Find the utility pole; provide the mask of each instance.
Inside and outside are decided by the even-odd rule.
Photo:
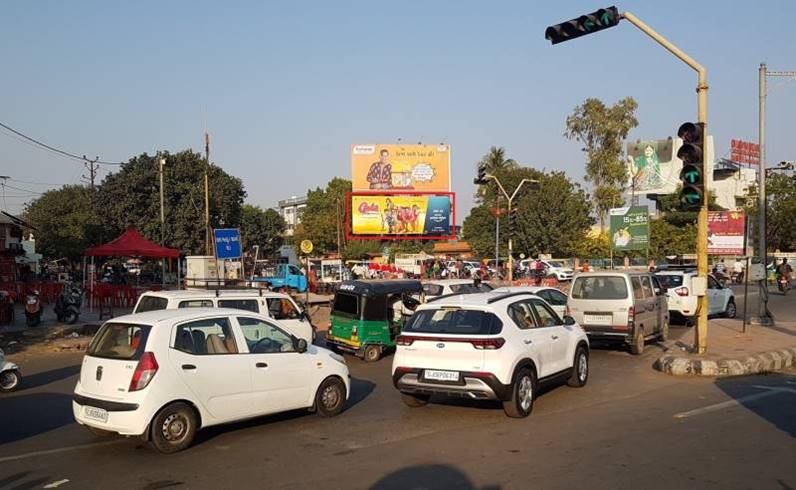
[[[335,203],[336,220],[336,224],[337,252],[338,257],[341,257],[341,241],[340,218],[340,199],[341,198],[337,197]]]
[[[796,78],[796,71],[768,71],[766,63],[761,63],[759,67],[759,140],[758,213],[758,254],[764,269],[767,265],[767,207],[766,184],[766,113],[767,77],[785,77]],[[768,292],[767,281],[765,277],[758,283],[758,316],[752,319],[750,323],[760,325],[774,325],[774,320],[768,309]]]
[[[91,191],[95,191],[95,182],[99,166],[98,162],[99,158],[98,156],[93,160],[88,159],[85,155],[83,155],[84,165],[87,169],[89,173],[88,178],[89,185]]]
[[[210,141],[209,134],[205,132],[205,160],[204,185],[205,200],[204,213],[204,219],[206,239],[206,255],[210,256],[213,255],[213,251],[211,241],[209,202],[209,168],[210,164],[209,160],[210,146]]]
[[[161,245],[165,246],[165,223],[164,200],[164,166],[166,162],[166,157],[159,154],[158,157],[160,189],[159,187],[160,201],[160,218],[161,228],[160,232]],[[165,263],[166,259],[162,257],[162,284],[165,284]]]
[[[527,183],[534,185],[538,185],[539,181],[534,179],[522,179],[514,191],[511,195],[508,194],[498,178],[490,174],[486,174],[485,178],[490,179],[495,181],[499,189],[507,200],[507,214],[511,220],[511,218],[513,201],[524,184]],[[513,236],[510,235],[508,242],[508,280],[511,284],[513,280]]]
[[[499,278],[500,263],[499,262],[500,224],[500,216],[501,212],[500,207],[500,194],[496,194],[496,201],[495,214],[496,218],[495,239],[495,271]]]

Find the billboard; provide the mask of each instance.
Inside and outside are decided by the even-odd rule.
[[[452,226],[455,218],[454,193],[396,193],[352,192],[347,196],[348,210],[350,226],[348,237],[358,239],[451,239],[453,234]]]
[[[716,255],[744,255],[745,233],[746,228],[745,213],[734,211],[713,211],[708,213],[708,253]]]
[[[402,191],[433,192],[449,192],[451,188],[450,159],[450,146],[445,144],[434,145],[369,144],[360,144],[351,146],[352,176],[352,191],[383,191],[387,192]]]
[[[731,139],[731,154],[730,159],[734,162],[742,164],[755,165],[759,165],[760,161],[760,148],[758,144],[751,142],[741,140]]]
[[[241,256],[240,229],[214,229],[215,249],[217,259],[239,259]]]
[[[610,209],[609,218],[611,244],[613,251],[646,250],[649,244],[649,218],[648,207],[646,206],[636,206]]]
[[[680,181],[680,173],[682,169],[682,161],[676,157],[677,152],[682,145],[682,140],[678,138],[669,138],[665,139],[637,141],[627,143],[626,152],[627,178],[627,188],[636,195],[645,194],[670,194],[676,192]],[[706,147],[706,160],[709,164],[707,171],[708,181],[712,181],[713,157],[713,150],[712,137],[709,135]]]

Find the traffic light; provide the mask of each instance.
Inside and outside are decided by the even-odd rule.
[[[573,39],[605,29],[617,25],[621,17],[616,6],[600,9],[592,13],[584,15],[560,24],[548,27],[545,32],[545,38],[555,44]]]
[[[477,173],[477,177],[473,180],[474,184],[478,185],[482,185],[487,183],[486,174],[486,169],[487,165],[485,161],[478,164]]]
[[[517,236],[518,231],[517,208],[513,207],[509,210],[508,217],[508,230],[509,236],[513,238]]]
[[[683,167],[680,174],[682,185],[680,200],[688,209],[699,209],[705,202],[704,188],[705,180],[703,140],[704,123],[698,123],[686,122],[679,127],[677,135],[684,141],[677,153],[677,157],[683,161]]]

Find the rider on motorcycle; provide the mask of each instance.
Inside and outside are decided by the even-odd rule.
[[[786,287],[790,287],[789,286],[791,275],[793,270],[791,266],[787,261],[787,258],[783,258],[783,260],[776,268],[778,281],[785,281]]]

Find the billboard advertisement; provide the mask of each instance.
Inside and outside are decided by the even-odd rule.
[[[760,161],[760,148],[758,144],[751,142],[741,140],[731,139],[731,154],[730,158],[733,162],[751,165],[759,165]]]
[[[637,141],[627,143],[626,151],[628,180],[627,184],[628,190],[636,195],[651,194],[670,194],[676,192],[677,188],[680,183],[680,173],[682,169],[682,161],[676,157],[677,152],[682,145],[682,140],[678,138],[668,138],[666,139]],[[713,150],[712,139],[709,135],[705,161],[710,162],[707,174],[710,182],[712,175]]]
[[[716,255],[744,255],[744,248],[746,224],[745,213],[734,211],[713,211],[708,213],[708,253]]]
[[[646,250],[649,243],[649,218],[648,207],[646,206],[639,206],[616,208],[610,210],[609,217],[611,244],[614,251]]]
[[[386,191],[449,192],[451,188],[450,159],[450,146],[445,144],[433,145],[368,144],[359,144],[351,146],[352,175],[352,191]]]
[[[347,198],[350,227],[349,238],[363,239],[451,239],[452,227],[455,217],[453,193],[394,193],[390,194],[376,193],[362,193],[352,192]]]

